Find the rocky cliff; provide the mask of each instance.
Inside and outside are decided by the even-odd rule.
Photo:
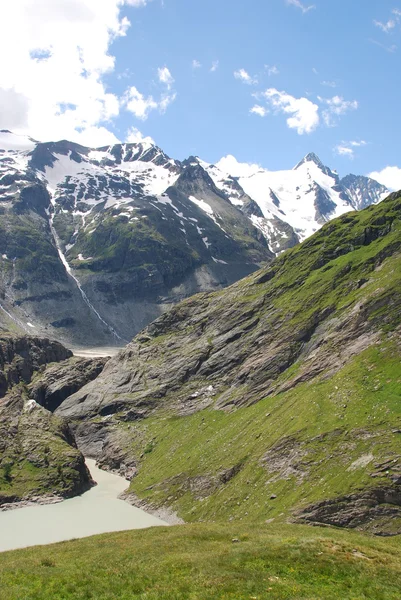
[[[64,420],[53,415],[46,408],[55,408],[67,396],[95,377],[103,367],[105,360],[71,359],[72,353],[57,342],[35,337],[2,335],[0,343],[0,506],[24,500],[47,501],[56,497],[66,497],[78,494],[88,488],[92,483],[82,455],[78,449],[72,432]]]

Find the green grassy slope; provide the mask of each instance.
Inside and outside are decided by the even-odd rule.
[[[7,600],[172,600],[260,600],[264,599],[353,600],[398,600],[401,594],[401,550],[399,538],[382,540],[352,533],[297,526],[266,527],[237,525],[222,526],[200,524],[105,535],[53,545],[0,554],[0,600]]]
[[[341,371],[332,377],[301,384],[291,390],[263,400],[253,406],[229,413],[208,409],[186,417],[159,414],[136,425],[126,425],[134,440],[142,440],[141,449],[144,453],[138,474],[132,481],[130,490],[156,505],[168,504],[186,520],[241,520],[252,521],[288,517],[296,509],[314,502],[375,487],[391,486],[395,476],[401,472],[401,350],[399,338],[389,335],[385,341],[366,350],[347,364]],[[381,530],[401,529],[401,522],[393,518],[379,524]],[[224,472],[236,466],[239,472],[224,483]],[[386,469],[380,470],[380,465],[390,460],[394,461]],[[374,531],[377,524],[373,520],[368,527]],[[131,451],[138,452],[135,441]]]

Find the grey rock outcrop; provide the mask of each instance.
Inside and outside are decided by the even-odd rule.
[[[51,412],[55,411],[65,399],[81,389],[84,385],[93,380],[101,373],[108,358],[97,358],[89,359],[74,357],[58,364],[47,367],[44,371],[37,375],[28,388],[29,396],[39,404]]]

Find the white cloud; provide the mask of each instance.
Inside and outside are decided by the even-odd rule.
[[[175,81],[169,69],[165,65],[165,67],[158,68],[158,79],[161,84],[166,86],[167,92],[161,94],[160,100],[155,100],[152,95],[145,97],[135,86],[131,86],[126,92],[122,100],[122,104],[127,110],[131,112],[139,119],[146,120],[151,112],[157,110],[159,113],[164,114],[171,103],[175,100],[177,95],[176,92],[171,91],[172,86]]]
[[[135,86],[128,89],[125,95],[123,102],[127,110],[133,113],[138,119],[145,120],[148,118],[150,112],[159,108],[159,104],[153,98],[153,96],[148,96],[146,99],[143,94],[139,92]]]
[[[325,80],[321,82],[321,85],[328,87],[335,88],[337,87],[337,83],[334,81],[329,81]]]
[[[393,16],[389,18],[386,22],[383,22],[376,20],[373,21],[374,25],[379,28],[385,33],[391,33],[400,22],[401,20],[401,10],[395,8],[391,11]]]
[[[374,44],[380,47],[390,53],[393,53],[397,51],[397,45],[393,44],[391,46],[387,46],[378,41],[373,39],[369,39],[369,42]]]
[[[110,130],[110,123],[118,116],[120,108],[119,98],[108,90],[103,77],[115,69],[115,58],[110,53],[110,46],[114,39],[126,35],[130,22],[120,13],[125,3],[137,7],[146,5],[148,0],[109,0],[100,2],[96,0],[18,0],[4,5],[0,26],[0,90],[1,106],[0,127],[11,128],[20,133],[28,133],[38,139],[46,140],[66,138],[95,145],[118,140]]]
[[[343,145],[339,145],[335,147],[335,152],[339,155],[346,156],[353,160],[354,156],[354,152],[353,149],[347,146]]]
[[[126,0],[126,4],[136,7],[143,7],[147,5],[151,0]]]
[[[359,147],[366,146],[367,144],[367,142],[363,140],[359,141],[351,141],[347,143],[352,147]]]
[[[90,147],[99,147],[107,145],[111,145],[119,142],[120,141],[116,136],[116,135],[106,128],[102,126],[96,125],[97,126],[87,127],[81,131],[77,131],[74,135],[74,141],[82,145]]]
[[[401,190],[401,168],[394,166],[388,166],[380,171],[371,172],[368,176],[382,184],[386,186],[388,189],[396,191]]]
[[[268,76],[277,75],[279,74],[279,70],[276,65],[265,65],[265,69],[267,70]]]
[[[166,67],[164,67],[158,69],[158,77],[160,82],[166,85],[168,89],[171,89],[173,82],[174,84],[174,79],[171,74],[170,70]]]
[[[216,60],[215,61],[214,60],[210,69],[211,72],[216,72],[219,67],[219,62],[220,61]]]
[[[153,139],[149,136],[143,136],[143,135],[137,128],[133,127],[127,131],[126,140],[126,142],[131,143],[135,143],[150,144],[155,145],[155,143]]]
[[[385,23],[375,20],[373,21],[376,26],[380,28],[383,32],[388,33],[393,29],[394,29],[396,25],[396,21],[394,19],[390,19]]]
[[[280,112],[291,115],[287,119],[287,124],[290,129],[295,129],[299,135],[312,133],[318,126],[320,121],[319,114],[319,107],[311,101],[304,97],[296,98],[283,91],[279,91],[274,88],[268,88],[262,95],[271,107]]]
[[[171,94],[164,94],[158,104],[159,110],[163,115],[165,113],[168,107],[171,103],[175,101],[177,95],[178,94],[175,93]]]
[[[253,114],[255,114],[259,116],[264,117],[269,113],[268,109],[259,105],[255,105],[250,109],[250,113]]]
[[[192,62],[192,67],[193,69],[197,69],[201,68],[202,65],[201,64],[198,60],[194,59]]]
[[[257,79],[251,76],[245,69],[242,68],[234,72],[234,77],[239,80],[246,84],[250,85],[254,85],[258,83]]]
[[[237,177],[249,177],[255,174],[262,169],[259,164],[251,163],[242,163],[238,162],[236,158],[231,155],[227,155],[221,159],[217,162],[216,166],[224,172],[229,173]]]
[[[311,10],[316,8],[316,6],[314,5],[309,5],[307,6],[304,4],[299,0],[286,0],[288,4],[296,7],[300,9],[304,15],[305,14]]]
[[[334,148],[335,153],[341,156],[345,156],[351,159],[353,159],[355,155],[355,148],[366,146],[367,142],[363,140],[359,141],[344,141],[342,142]]]
[[[145,121],[151,112],[157,110],[159,113],[164,114],[169,106],[176,98],[176,93],[162,95],[159,101],[155,100],[152,95],[145,97],[134,85],[126,91],[122,104],[126,109],[134,114],[136,118]]]
[[[356,110],[358,107],[358,102],[355,100],[351,101],[347,101],[342,97],[337,95],[329,99],[325,99],[318,96],[319,101],[326,105],[327,109],[323,111],[323,118],[325,123],[328,127],[332,127],[336,125],[337,121],[337,117],[341,116],[352,110]]]

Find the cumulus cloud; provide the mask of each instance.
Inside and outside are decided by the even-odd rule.
[[[341,156],[343,156],[353,159],[355,155],[355,149],[361,147],[366,146],[367,142],[363,140],[359,141],[344,141],[337,145],[334,149],[335,153]]]
[[[195,59],[192,62],[192,67],[193,69],[197,69],[201,68],[202,65],[201,65],[200,61],[199,61]]]
[[[103,77],[115,69],[115,59],[109,52],[111,44],[118,37],[125,36],[130,25],[128,19],[122,15],[122,9],[125,4],[138,7],[147,5],[147,0],[108,0],[104,2],[93,0],[20,0],[7,3],[3,10],[0,26],[0,95],[2,102],[1,126],[25,133],[41,140],[67,138],[93,145],[118,141],[110,129],[110,122],[118,116],[120,108],[119,98],[108,90]]]
[[[131,143],[135,143],[150,144],[154,145],[155,144],[154,139],[149,136],[144,136],[137,128],[133,127],[127,131],[126,138],[126,142]]]
[[[284,114],[289,115],[287,119],[287,124],[290,129],[295,129],[299,135],[309,134],[316,130],[319,126],[322,123],[329,127],[335,126],[339,117],[350,111],[358,108],[357,100],[349,101],[340,96],[335,96],[328,99],[322,98],[318,96],[320,106],[308,98],[304,97],[297,98],[285,91],[280,91],[275,88],[269,88],[264,92],[258,92],[251,94],[258,102],[251,107],[250,113],[263,117],[272,112],[276,114]],[[344,142],[335,148],[335,152],[350,156],[353,155],[352,149],[359,145],[364,145],[366,142]],[[261,103],[261,99],[265,102],[266,106]]]
[[[172,89],[171,88],[175,80],[174,79],[171,74],[170,70],[166,67],[163,67],[158,69],[158,77],[160,82],[166,85],[168,89]]]
[[[323,119],[325,123],[328,127],[332,127],[336,125],[338,117],[343,115],[350,111],[358,109],[358,103],[356,100],[350,101],[344,100],[344,98],[337,95],[329,99],[325,99],[318,96],[319,101],[326,105],[327,107],[323,112]]]
[[[159,108],[159,104],[153,98],[153,96],[149,96],[146,98],[134,85],[127,90],[124,98],[123,103],[128,111],[132,112],[138,119],[145,120],[148,118],[150,112]]]
[[[252,163],[243,163],[239,162],[235,157],[231,155],[227,155],[221,159],[217,162],[216,166],[224,172],[229,173],[237,177],[249,177],[255,174],[262,169],[259,164]]]
[[[316,6],[314,5],[306,5],[299,0],[286,0],[287,4],[290,5],[295,6],[295,7],[300,9],[304,15],[305,14],[311,10],[316,8]]]
[[[395,191],[401,190],[401,168],[394,166],[388,166],[380,171],[371,172],[368,176],[375,180],[384,185],[389,189]]]
[[[250,85],[254,85],[258,83],[257,79],[251,76],[245,69],[242,68],[234,72],[234,77],[239,80],[246,84]]]
[[[215,60],[215,62],[214,60],[210,69],[211,72],[216,72],[218,69],[219,65],[219,61],[217,60]]]
[[[269,112],[265,107],[256,104],[250,109],[250,113],[253,114],[255,114],[262,117],[266,116]]]
[[[274,88],[270,88],[261,94],[265,99],[270,107],[277,112],[289,115],[287,119],[287,124],[290,129],[295,129],[299,135],[312,133],[318,126],[320,121],[319,112],[319,107],[308,99],[303,97],[299,98],[292,96],[284,91],[279,91]]]
[[[137,118],[143,121],[147,120],[151,112],[157,110],[159,113],[164,114],[169,106],[176,98],[176,93],[168,94],[163,94],[157,102],[152,95],[145,97],[135,86],[131,86],[126,92],[122,100],[122,105]]]

